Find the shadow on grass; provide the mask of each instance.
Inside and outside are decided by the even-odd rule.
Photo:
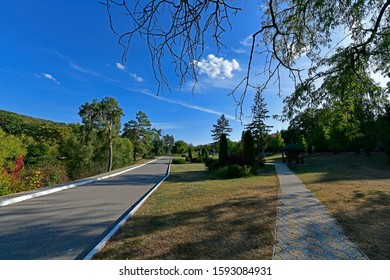
[[[255,258],[270,259],[272,254],[272,247],[274,238],[273,233],[275,222],[275,205],[277,199],[276,195],[265,200],[258,197],[250,197],[233,198],[219,204],[208,206],[196,211],[181,211],[170,214],[150,216],[137,216],[133,218],[132,222],[125,225],[111,241],[124,241],[125,246],[113,249],[108,248],[96,256],[99,260],[107,257],[115,259],[182,259],[190,260],[203,259],[251,259]],[[137,238],[153,235],[146,245]],[[262,214],[253,214],[257,212]]]
[[[189,183],[206,181],[211,180],[233,180],[219,176],[218,176],[217,172],[213,171],[209,171],[206,169],[201,171],[197,170],[188,170],[172,172],[166,180],[167,182],[180,183]],[[275,176],[275,170],[273,166],[266,166],[259,169],[259,174],[251,177],[255,178],[257,177],[260,178],[266,176]]]
[[[352,216],[351,213],[341,210],[334,213],[335,218],[341,223],[346,233],[353,241],[357,243],[370,259],[383,260],[383,259],[390,260],[390,194],[382,191],[376,191],[369,194],[369,195],[358,192],[354,192],[354,196],[360,198],[364,197],[364,203],[360,203]]]
[[[305,165],[298,165],[298,169],[294,172],[298,175],[305,175],[316,174],[316,180],[311,183],[329,182],[343,180],[377,180],[390,179],[390,165],[386,160],[384,153],[372,153],[369,157],[362,154],[347,153],[339,154],[323,153],[325,154],[314,154],[306,156],[305,161]]]

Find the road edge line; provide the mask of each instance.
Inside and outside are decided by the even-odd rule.
[[[163,182],[168,178],[170,174],[171,162],[171,158],[169,159],[168,168],[166,174],[166,176],[149,191],[142,199],[142,200],[137,203],[134,208],[117,223],[112,230],[110,230],[108,234],[104,236],[102,240],[82,259],[85,260],[91,260],[93,257],[95,255],[102,249],[112,236],[125,224],[134,214],[144,203]]]
[[[47,190],[37,192],[8,199],[7,199],[0,201],[0,207],[2,207],[20,202],[31,199],[47,195],[61,191],[69,189],[90,183],[98,181],[117,176],[135,169],[139,168],[163,158],[164,157],[160,157],[160,158],[155,159],[146,163],[120,171],[119,172],[92,179],[88,179],[83,181],[62,186]]]

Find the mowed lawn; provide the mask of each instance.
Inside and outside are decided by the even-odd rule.
[[[354,242],[358,244],[370,259],[390,259],[390,164],[386,161],[384,153],[373,153],[369,156],[359,155],[352,153],[342,153],[337,155],[329,154],[318,154],[310,155],[305,158],[306,165],[300,166],[295,172],[303,182],[328,209],[342,226],[345,232]]]
[[[102,250],[96,255],[94,259],[182,259],[186,260],[197,259],[271,259],[274,240],[275,221],[278,193],[278,180],[273,166],[268,166],[263,170],[261,175],[247,178],[225,180],[206,170],[204,164],[187,164],[183,165],[172,165],[171,175],[124,226],[118,231]]]

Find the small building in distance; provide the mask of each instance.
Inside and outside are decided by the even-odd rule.
[[[285,163],[292,164],[290,163],[303,164],[304,162],[304,153],[305,151],[303,147],[297,144],[292,144],[294,143],[286,145],[281,149],[282,155],[282,159],[283,163]]]

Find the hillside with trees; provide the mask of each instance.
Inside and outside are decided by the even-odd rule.
[[[136,119],[126,122],[121,134],[121,121],[124,113],[116,100],[111,97],[106,97],[101,100],[94,100],[81,105],[79,109],[80,123],[60,123],[22,115],[11,112],[0,110],[0,195],[4,195],[38,188],[94,175],[127,166],[142,158],[150,158],[172,152],[175,141],[173,135],[162,135],[162,131],[152,126],[146,114],[140,110],[136,115]]]

